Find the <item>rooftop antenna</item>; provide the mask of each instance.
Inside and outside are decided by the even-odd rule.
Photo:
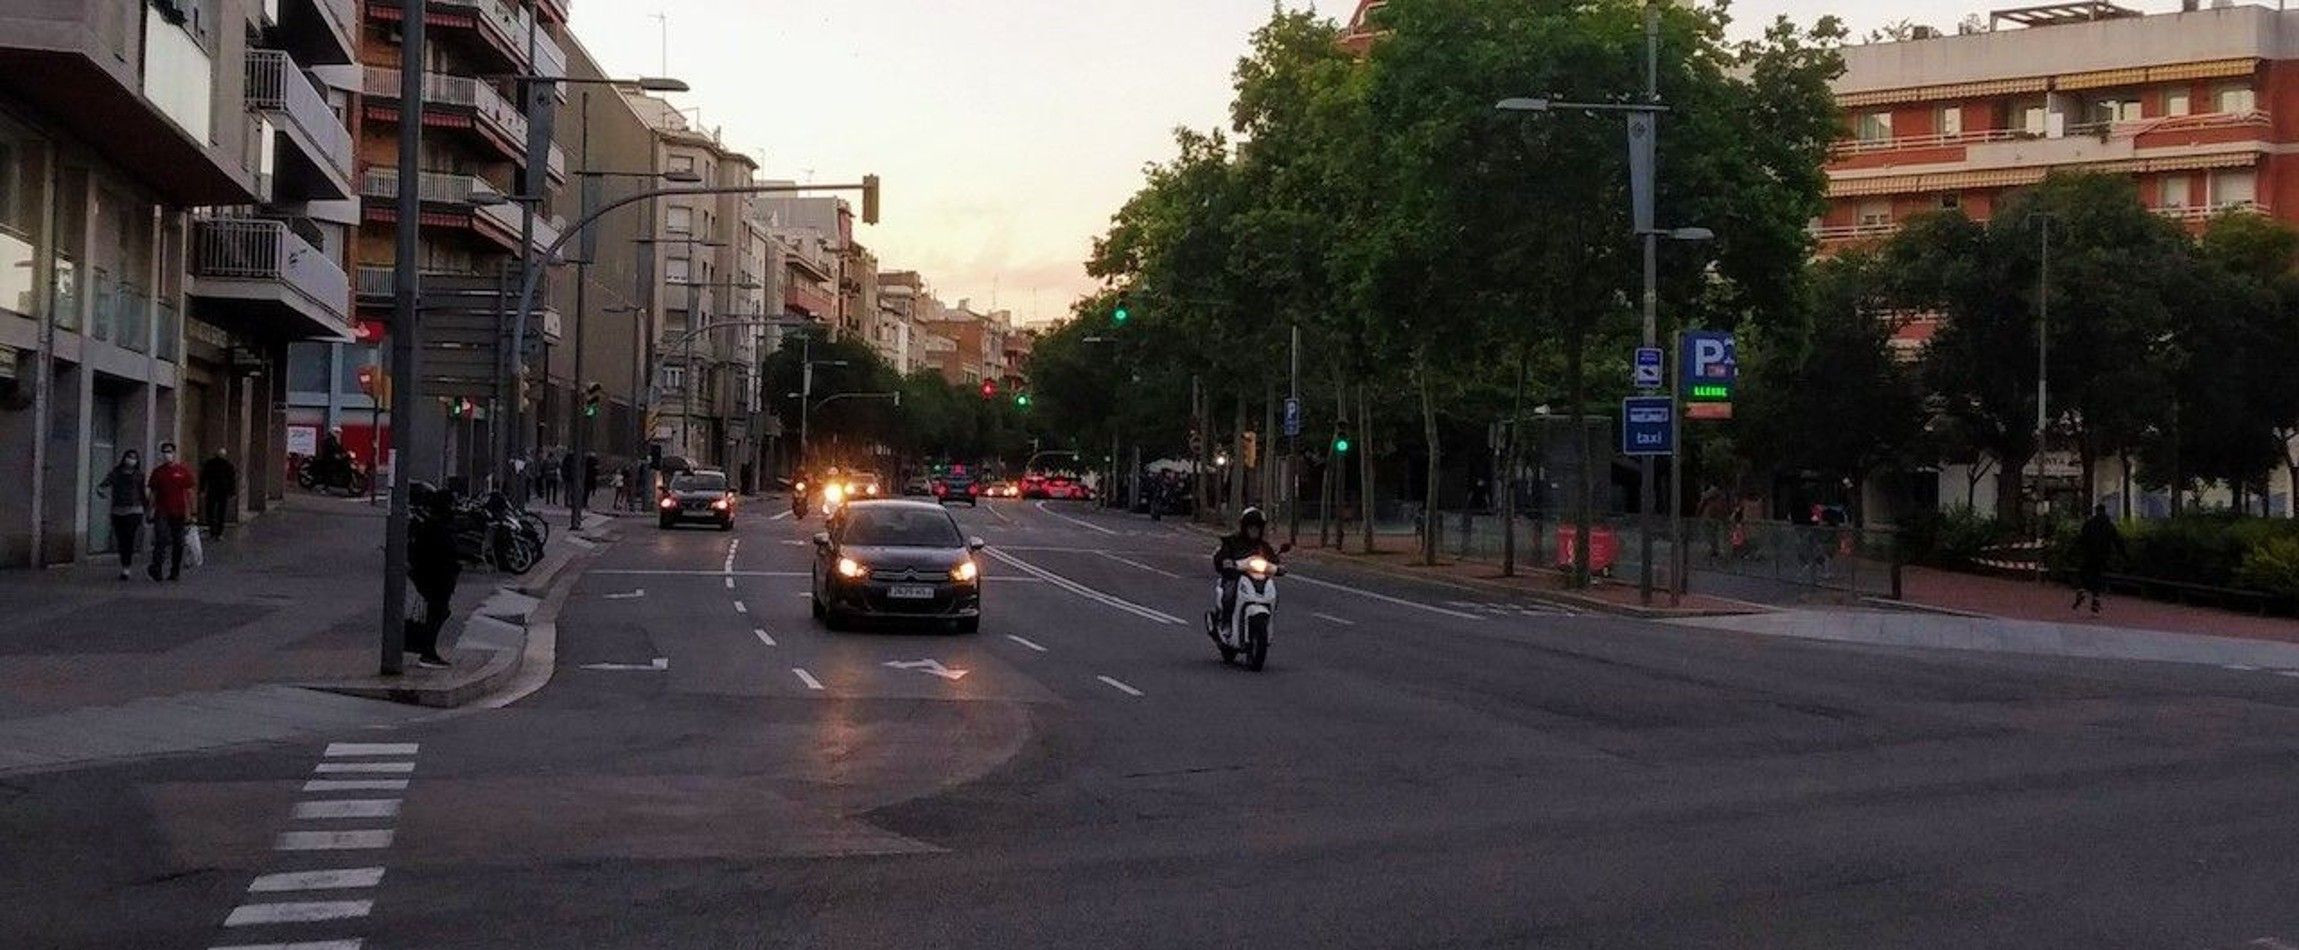
[[[660,10],[651,17],[658,21],[660,40],[660,51],[661,63],[658,75],[669,75],[668,56],[668,25],[667,10]]]

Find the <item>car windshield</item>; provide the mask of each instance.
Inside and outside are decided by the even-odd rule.
[[[674,477],[670,484],[671,491],[694,492],[723,491],[727,489],[727,477],[720,473],[683,473]]]
[[[916,547],[959,547],[962,543],[956,525],[948,515],[938,510],[902,507],[898,508],[859,508],[847,512],[842,538],[844,544],[864,546]]]

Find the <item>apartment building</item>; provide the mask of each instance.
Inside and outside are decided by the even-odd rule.
[[[671,453],[734,472],[758,459],[760,402],[758,368],[764,343],[769,284],[767,234],[755,195],[718,195],[660,199],[655,202],[660,324],[656,346],[660,357],[654,396],[654,438]],[[630,96],[631,101],[656,134],[657,166],[666,172],[698,175],[703,182],[723,187],[756,183],[757,161],[727,146],[718,130],[701,128],[668,102],[649,96]]]
[[[174,441],[193,463],[221,449],[236,459],[243,474],[242,510],[265,508],[282,493],[287,445],[277,412],[293,341],[352,338],[344,260],[353,172],[343,84],[358,56],[348,0],[0,0],[0,476],[20,490],[0,494],[0,565],[58,564],[108,551],[114,546],[97,486],[120,452]]]
[[[955,307],[945,306],[930,296],[923,296],[914,306],[914,320],[923,334],[948,340],[951,346],[928,345],[925,349],[928,365],[940,371],[949,384],[971,386],[987,380],[1005,387],[1017,386],[1022,380],[1009,369],[1008,341],[1015,334],[1010,311],[996,310],[985,313],[972,310],[970,300],[961,300]]]
[[[786,288],[786,311],[824,322],[832,339],[868,338],[869,324],[876,320],[876,257],[854,240],[854,213],[845,198],[772,194],[762,200],[769,227],[787,247],[795,249],[792,262],[800,272]],[[817,272],[828,274],[817,281]]]
[[[1917,213],[1952,208],[1984,221],[2003,196],[2058,169],[2130,175],[2150,207],[2195,226],[2226,208],[2249,209],[2299,220],[2299,158],[2286,153],[2299,132],[2299,12],[2256,5],[2197,6],[2152,14],[2104,2],[2080,2],[1995,12],[1991,31],[1948,36],[1920,30],[1920,38],[1845,48],[1846,72],[1834,86],[1848,123],[1828,165],[1828,211],[1812,226],[1824,252],[1890,235]]]
[[[913,343],[917,328],[914,315],[919,300],[926,293],[922,276],[916,271],[880,272],[877,278],[877,317],[868,334],[873,349],[899,374],[908,375],[918,362]]]
[[[410,7],[405,0],[362,0],[357,33],[360,51],[359,106],[355,119],[359,209],[352,247],[354,297],[360,332],[352,345],[301,345],[290,351],[289,434],[291,445],[309,446],[328,428],[340,429],[352,450],[389,455],[398,423],[357,386],[361,366],[373,366],[419,392],[417,417],[406,424],[407,437],[443,451],[426,453],[418,478],[483,480],[494,466],[495,427],[511,420],[516,395],[500,388],[490,347],[500,332],[497,301],[516,280],[523,249],[548,246],[565,222],[554,213],[553,188],[566,183],[566,158],[560,146],[532,147],[529,114],[562,109],[567,91],[555,83],[524,89],[509,76],[565,77],[567,60],[557,37],[565,30],[566,4],[557,0],[431,0],[422,7],[426,32],[422,171],[415,186],[421,199],[419,269],[426,301],[422,378],[404,379],[384,362],[393,317],[392,282],[399,195],[398,131],[407,116],[400,100],[401,39]],[[562,319],[546,293],[540,298],[529,358],[563,340]],[[536,108],[519,104],[527,91],[543,97]]]

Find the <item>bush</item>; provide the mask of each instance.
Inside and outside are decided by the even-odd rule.
[[[2013,539],[2013,532],[2010,526],[1970,507],[1959,505],[1943,511],[1918,512],[1902,521],[1900,537],[1907,562],[1949,568],[1969,567],[1986,553]]]
[[[2252,578],[2272,577],[2287,545],[2299,545],[2299,521],[2218,514],[2185,515],[2171,520],[2140,522],[2128,529],[2130,556],[2123,567],[2125,573],[2170,581],[2267,590]],[[2256,559],[2261,567],[2246,569]]]
[[[2270,537],[2248,550],[2236,575],[2238,586],[2289,598],[2299,598],[2299,537]]]

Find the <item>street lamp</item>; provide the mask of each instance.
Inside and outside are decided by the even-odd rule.
[[[532,84],[604,85],[650,92],[691,92],[691,87],[684,81],[669,77],[591,78],[564,76],[549,76],[534,74],[515,74],[484,77],[491,80],[507,81],[523,85]]]

